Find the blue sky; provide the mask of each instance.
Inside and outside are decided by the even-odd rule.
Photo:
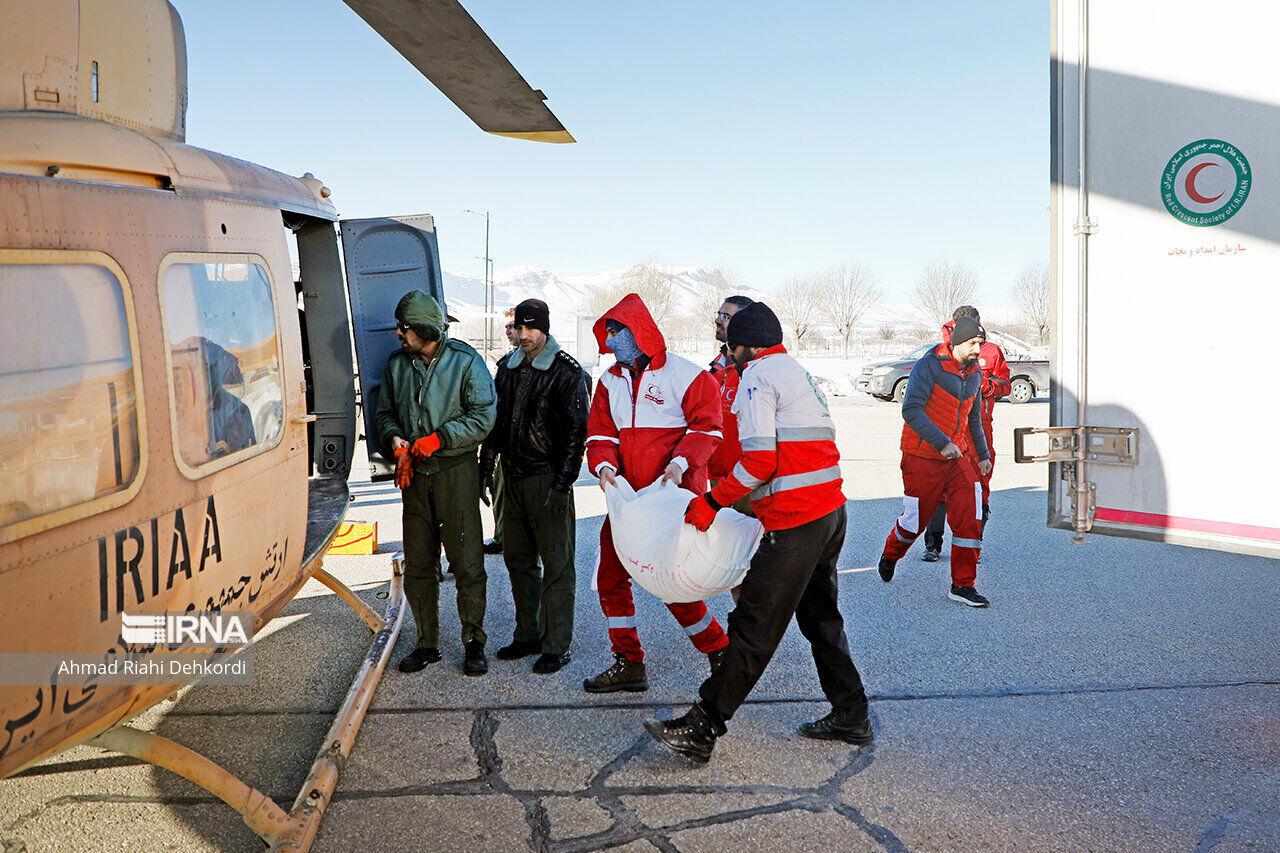
[[[332,188],[340,213],[349,217],[428,212],[436,216],[443,265],[450,273],[480,274],[484,220],[462,213],[467,208],[491,210],[495,266],[526,264],[570,275],[615,268],[641,260],[728,268],[746,285],[771,291],[786,278],[838,263],[860,261],[880,276],[886,300],[906,302],[925,263],[940,257],[967,264],[979,274],[982,303],[992,309],[1008,304],[1011,280],[1025,263],[1048,261],[1049,242],[1048,3],[1007,2],[675,3],[469,1],[464,4],[576,138],[577,145],[537,144],[483,134],[339,0],[174,0],[187,30],[189,69],[188,142],[295,174],[311,171]]]

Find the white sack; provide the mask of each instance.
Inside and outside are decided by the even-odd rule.
[[[706,600],[741,583],[763,534],[763,528],[759,521],[728,508],[721,509],[706,533],[684,523],[684,514],[693,493],[672,484],[660,485],[661,480],[636,492],[623,478],[617,477],[617,486],[605,485],[605,492],[615,551],[625,569],[643,588],[667,602],[680,603]]]

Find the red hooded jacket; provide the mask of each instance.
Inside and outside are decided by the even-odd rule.
[[[722,417],[718,383],[708,372],[694,363],[666,351],[664,339],[639,295],[629,294],[597,320],[592,329],[602,354],[610,352],[606,344],[606,321],[613,320],[630,328],[640,349],[651,359],[637,375],[620,364],[612,365],[599,379],[588,419],[587,468],[598,477],[603,466],[611,466],[637,490],[656,480],[673,459],[686,469],[680,485],[700,494],[707,490],[707,463],[722,434]]]

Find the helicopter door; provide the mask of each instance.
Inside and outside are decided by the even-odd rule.
[[[340,227],[358,365],[363,421],[372,479],[376,481],[391,479],[395,463],[387,457],[379,445],[374,420],[382,371],[390,355],[399,348],[394,311],[399,300],[408,290],[421,289],[432,295],[447,313],[436,235],[432,215],[424,214],[398,217],[340,220]]]

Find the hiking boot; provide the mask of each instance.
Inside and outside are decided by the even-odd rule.
[[[479,641],[469,641],[464,644],[465,657],[463,671],[466,676],[477,676],[484,675],[488,670],[488,663],[484,653],[484,644]]]
[[[949,594],[949,598],[972,607],[983,608],[989,606],[989,600],[977,592],[975,588],[970,586],[966,587],[959,587],[953,585]]]
[[[940,551],[931,549],[926,549],[921,557],[922,561],[931,563],[940,560]]]
[[[707,656],[711,674],[714,675],[723,663],[727,647],[727,645],[718,650],[708,653]]]
[[[896,564],[896,560],[891,560],[882,554],[879,561],[878,568],[878,572],[880,577],[883,582],[887,583],[891,581],[894,575]]]
[[[644,662],[631,662],[622,653],[614,653],[614,662],[610,667],[593,677],[584,680],[583,687],[587,692],[598,693],[605,693],[621,691],[636,692],[647,691],[648,685]]]
[[[543,653],[533,665],[532,672],[536,674],[548,674],[556,672],[561,669],[571,661],[571,656],[569,650],[559,654]]]
[[[423,648],[416,648],[399,662],[398,668],[401,672],[410,673],[422,670],[429,664],[439,662],[442,658],[438,648],[433,647]]]
[[[502,553],[503,549],[501,542],[495,538],[484,540],[483,547],[483,553],[487,555],[497,555]]]
[[[513,640],[511,644],[501,647],[496,653],[496,657],[501,660],[513,660],[520,659],[529,655],[540,652],[541,646],[539,641],[521,641]]]
[[[687,713],[679,718],[667,721],[653,719],[644,721],[644,728],[660,743],[672,751],[697,763],[704,764],[709,761],[717,737],[726,731],[724,724],[714,722],[704,711],[699,703],[695,703]]]
[[[867,712],[838,711],[834,710],[817,721],[804,723],[798,727],[797,732],[804,737],[825,740],[839,740],[847,743],[861,746],[871,743],[873,739],[872,727]]]

